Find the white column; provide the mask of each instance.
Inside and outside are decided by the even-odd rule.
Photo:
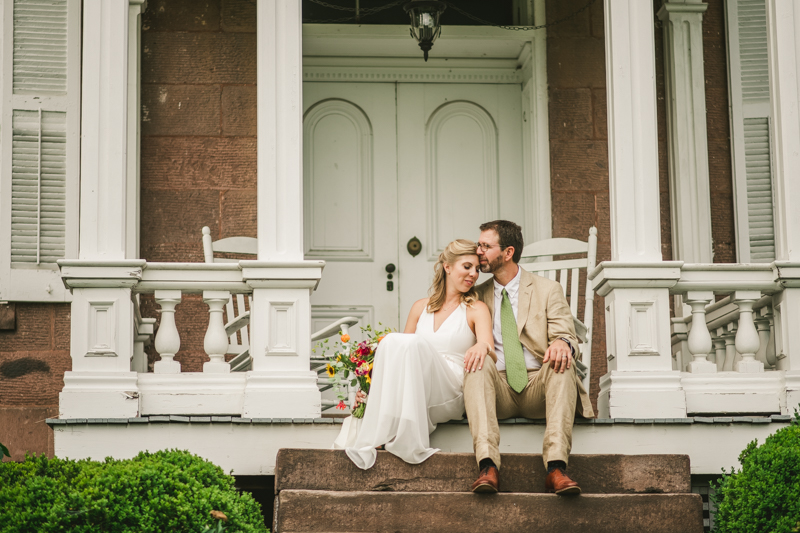
[[[257,135],[257,200],[258,218],[257,222],[258,256],[259,261],[302,261],[303,255],[302,105],[302,20],[300,0],[257,0]]]
[[[141,27],[141,14],[145,0],[129,0],[128,35],[128,53],[127,138],[127,202],[126,225],[127,229],[126,244],[126,258],[133,259],[139,258],[140,248],[139,232],[140,226],[140,117],[141,110],[140,91]]]
[[[135,319],[131,291],[141,278],[144,261],[129,259],[130,211],[128,179],[129,163],[129,39],[131,14],[140,9],[140,0],[83,0],[81,95],[81,159],[79,260],[60,261],[62,277],[74,295],[71,310],[71,346],[72,370],[65,373],[63,390],[60,396],[60,416],[67,418],[120,418],[137,416],[139,411],[138,379],[131,362],[134,352]]]
[[[800,330],[797,326],[800,322],[800,209],[796,208],[800,200],[800,84],[800,4],[781,0],[767,0],[767,37],[769,44],[769,64],[770,98],[772,105],[772,130],[774,143],[773,158],[774,167],[773,186],[775,206],[775,241],[776,255],[780,262],[776,264],[776,269],[786,289],[774,296],[777,369],[786,371],[786,410],[789,414],[800,402]]]
[[[671,0],[664,4],[657,15],[663,21],[664,37],[666,101],[667,115],[672,235],[673,243],[673,254],[675,259],[694,263],[713,263],[712,245],[705,95],[702,19],[708,5],[699,0]]]
[[[161,319],[158,331],[155,338],[155,348],[161,359],[154,363],[154,374],[177,374],[181,372],[180,362],[173,360],[180,348],[181,342],[175,319],[176,306],[181,303],[182,295],[181,290],[155,290],[154,299],[161,309]]]
[[[654,16],[652,3],[639,0],[605,0],[605,54],[606,60],[611,228],[611,261],[640,262],[662,261],[661,242],[655,75],[653,22]]]
[[[129,0],[85,0],[83,13],[82,111],[80,240],[79,259],[105,261],[122,260],[126,258],[127,225],[128,119]]]
[[[611,234],[611,261],[603,264],[593,280],[593,288],[606,300],[606,341],[609,373],[601,378],[598,405],[601,417],[674,418],[686,416],[686,401],[680,382],[680,372],[672,369],[669,310],[669,289],[680,277],[681,262],[662,262],[661,242],[653,20],[653,3],[639,0],[604,0],[606,73],[607,81]]]
[[[304,261],[303,230],[302,117],[302,33],[300,0],[257,0],[257,85],[258,157],[257,161],[258,261],[241,261],[244,278],[253,289],[251,313],[251,339],[252,371],[248,372],[245,392],[243,416],[253,418],[314,418],[320,416],[320,396],[315,372],[310,371],[310,295],[319,282],[324,261]]]
[[[787,402],[786,412],[790,413],[800,402],[800,330],[797,326],[800,322],[800,210],[796,208],[800,201],[800,123],[800,5],[797,1],[767,0],[767,20],[769,67],[772,112],[773,156],[774,169],[773,184],[775,211],[776,257],[785,264],[776,267],[786,289],[774,297],[777,363],[776,369],[786,370]]]

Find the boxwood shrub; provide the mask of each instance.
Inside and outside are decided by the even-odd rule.
[[[762,446],[758,446],[756,441],[751,442],[740,455],[741,470],[723,475],[716,487],[717,492],[714,498],[717,508],[714,531],[720,533],[800,532],[800,415],[796,415],[792,423],[767,438]]]
[[[211,510],[222,511],[228,518],[224,531],[232,533],[267,532],[259,505],[249,494],[238,492],[234,487],[234,480],[215,465],[186,451],[171,450],[152,453],[143,452],[129,461],[109,458],[102,462],[83,460],[48,459],[44,456],[28,457],[22,462],[5,462],[0,465],[0,529],[3,533],[98,532],[183,532],[200,533],[210,526],[216,529],[217,523],[210,515]]]

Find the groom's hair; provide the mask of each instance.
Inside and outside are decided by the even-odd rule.
[[[514,252],[512,259],[514,263],[519,263],[524,245],[521,227],[513,222],[505,220],[494,220],[496,221],[486,222],[480,226],[480,231],[493,230],[499,235],[499,243],[502,249],[509,247],[514,247]]]

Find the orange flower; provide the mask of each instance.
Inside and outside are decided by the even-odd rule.
[[[377,342],[379,343],[384,339],[385,335],[382,335],[377,338]]]
[[[341,337],[341,341],[344,343],[346,343],[350,341],[350,336],[347,334],[343,334]]]

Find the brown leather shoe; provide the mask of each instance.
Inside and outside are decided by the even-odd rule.
[[[581,493],[581,490],[577,482],[570,479],[561,468],[557,468],[549,473],[546,478],[545,485],[546,492],[553,493],[553,492],[558,495],[577,495]]]
[[[496,493],[499,489],[499,474],[498,469],[494,466],[490,466],[481,470],[479,477],[472,485],[471,490],[476,493]]]

